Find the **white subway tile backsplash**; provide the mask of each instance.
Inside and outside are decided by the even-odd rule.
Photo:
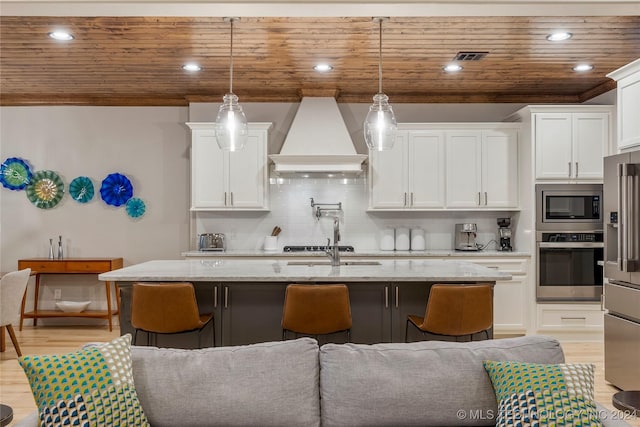
[[[492,212],[453,212],[444,210],[433,212],[368,212],[368,186],[366,176],[346,178],[303,177],[270,177],[270,212],[195,212],[195,227],[198,234],[206,232],[222,232],[227,234],[227,248],[236,250],[262,249],[265,237],[277,225],[283,229],[278,239],[279,248],[286,245],[326,244],[326,238],[333,238],[332,214],[337,214],[340,218],[341,244],[352,245],[358,250],[379,250],[381,230],[386,227],[420,227],[424,229],[426,249],[435,250],[451,250],[454,245],[454,224],[473,221],[478,227],[478,243],[485,244],[497,237],[497,217],[514,216],[518,213]],[[317,219],[314,208],[309,204],[312,196],[317,203],[342,203],[342,212],[327,212]],[[495,248],[492,243],[487,249]]]

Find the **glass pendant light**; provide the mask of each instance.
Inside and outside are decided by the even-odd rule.
[[[382,22],[388,18],[377,17],[373,19],[379,23],[379,89],[377,94],[373,98],[373,102],[366,117],[364,125],[364,135],[367,146],[372,150],[388,150],[392,148],[395,141],[397,130],[397,122],[391,106],[389,105],[388,98],[382,91]]]
[[[215,131],[218,145],[222,150],[231,151],[236,151],[241,149],[245,146],[248,136],[248,125],[247,120],[242,108],[238,102],[238,97],[233,92],[233,23],[238,18],[225,18],[225,22],[230,22],[230,88],[229,93],[225,94],[223,98],[223,103],[220,107],[216,119]]]

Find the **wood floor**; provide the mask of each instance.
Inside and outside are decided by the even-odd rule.
[[[97,341],[108,341],[118,336],[119,330],[109,332],[106,327],[41,327],[25,327],[23,331],[16,331],[23,354],[49,354],[64,353],[76,350],[85,343]],[[7,351],[0,354],[0,402],[12,407],[14,411],[14,421],[20,420],[36,408],[27,380],[17,361],[17,357],[10,340],[7,340]],[[610,409],[614,409],[611,404],[611,395],[619,390],[605,382],[603,364],[603,344],[591,342],[579,343],[562,343],[567,362],[578,363],[593,363],[596,367],[596,379],[595,390],[596,400]],[[640,419],[633,418],[625,420],[633,426],[640,427]]]

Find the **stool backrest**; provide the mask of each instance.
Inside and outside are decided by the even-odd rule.
[[[291,284],[286,289],[282,321],[282,328],[297,333],[315,335],[327,334],[351,329],[352,322],[348,288],[345,284],[329,285],[313,285]]]
[[[194,288],[191,283],[134,283],[132,289],[131,323],[134,328],[156,333],[170,333],[183,332],[197,329],[201,326],[198,308]]]
[[[468,335],[490,329],[493,323],[493,291],[491,285],[450,285],[436,284],[431,287],[423,324],[419,328],[426,331],[443,335],[459,336]]]
[[[21,304],[30,275],[31,271],[29,268],[16,271],[4,274],[0,280],[0,326],[16,323],[20,317]]]

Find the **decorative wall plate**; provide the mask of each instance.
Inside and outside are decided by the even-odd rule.
[[[0,181],[4,187],[13,190],[23,190],[30,182],[33,174],[28,164],[22,159],[13,157],[5,160],[0,167]]]
[[[118,173],[114,173],[108,175],[102,182],[100,190],[101,198],[106,204],[114,206],[120,206],[126,203],[133,195],[133,188],[129,179],[123,175]]]
[[[69,193],[74,200],[80,203],[86,203],[90,201],[94,196],[94,186],[90,178],[83,176],[79,176],[72,180],[69,185]]]
[[[144,201],[138,198],[132,198],[127,201],[125,208],[127,213],[129,217],[134,218],[140,218],[145,214],[146,208]]]
[[[64,185],[60,177],[54,172],[50,170],[44,170],[42,171],[38,171],[33,174],[30,182],[25,189],[27,196],[31,203],[37,207],[43,209],[49,209],[54,207],[62,200],[64,193]]]

